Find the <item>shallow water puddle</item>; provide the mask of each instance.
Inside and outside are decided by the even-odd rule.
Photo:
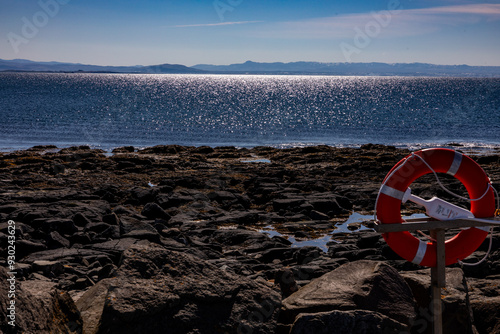
[[[304,239],[297,240],[293,235],[287,234],[283,234],[277,231],[273,225],[269,225],[257,231],[268,234],[270,238],[277,236],[284,237],[292,243],[292,247],[296,247],[315,246],[321,248],[325,253],[329,250],[327,244],[330,242],[336,242],[335,237],[336,234],[354,233],[359,231],[368,230],[374,231],[372,229],[367,227],[362,224],[364,222],[373,221],[373,215],[364,215],[354,212],[349,216],[347,220],[336,225],[336,229],[319,238],[309,239],[304,240]],[[403,219],[412,218],[422,218],[427,216],[421,214],[414,214],[410,216],[404,216]]]
[[[271,161],[271,160],[263,158],[258,158],[256,159],[242,160],[243,163],[269,163],[270,165]]]

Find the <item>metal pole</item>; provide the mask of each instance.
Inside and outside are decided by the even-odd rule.
[[[431,237],[435,239],[436,247],[437,247],[436,254],[437,258],[436,267],[431,267],[431,290],[432,296],[433,318],[433,334],[443,334],[442,312],[443,313],[441,294],[441,288],[446,287],[445,248],[445,229],[436,229],[431,231]]]

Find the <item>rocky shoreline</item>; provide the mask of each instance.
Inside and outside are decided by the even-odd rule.
[[[25,151],[0,153],[0,278],[4,283],[10,278],[7,257],[11,225],[15,226],[16,294],[15,327],[9,325],[9,285],[0,284],[0,330],[4,333],[411,333],[431,333],[428,270],[402,260],[387,246],[379,234],[353,223],[349,228],[354,233],[336,232],[352,213],[372,214],[379,187],[385,175],[409,151],[386,146],[368,144],[356,149],[319,146],[287,149],[218,147],[157,146],[140,150],[130,147],[115,149],[112,154],[84,146],[59,149],[53,146],[39,146]],[[480,266],[461,268],[457,265],[448,268],[448,288],[443,292],[445,333],[500,333],[500,249],[500,234],[494,229],[492,253]],[[496,189],[500,189],[500,152],[472,156],[487,173]],[[430,175],[420,178],[413,189],[423,197],[439,196],[450,200]],[[330,235],[325,249],[315,246],[296,247],[290,240],[310,240]],[[455,179],[443,177],[443,181],[451,190],[464,191]],[[470,261],[482,258],[489,247],[486,240]],[[402,213],[420,212],[416,206],[407,205]],[[280,233],[272,237],[261,231],[268,228]]]

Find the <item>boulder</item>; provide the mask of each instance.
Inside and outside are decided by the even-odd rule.
[[[47,237],[47,239],[49,247],[53,249],[58,248],[64,247],[65,248],[69,248],[70,246],[70,241],[67,239],[61,236],[57,231],[53,231],[52,233],[51,231]]]
[[[279,284],[283,297],[287,297],[298,290],[298,286],[296,282],[294,277],[294,273],[289,269],[281,269],[283,270],[278,270],[275,275],[275,284]]]
[[[111,213],[103,216],[102,219],[103,222],[112,225],[118,225],[120,220],[119,219],[119,218],[115,212],[113,212]]]
[[[271,333],[275,331],[277,314],[280,306],[280,294],[266,281],[253,280],[229,273],[201,259],[179,252],[168,250],[158,245],[152,244],[148,246],[135,245],[124,252],[121,266],[118,270],[115,278],[104,279],[91,288],[76,302],[84,320],[86,333],[195,333],[236,332]]]
[[[473,316],[469,301],[468,288],[463,271],[459,268],[446,268],[446,288],[442,290],[442,302],[443,312],[442,316],[444,333],[459,333],[470,334],[475,333],[475,329],[473,325]],[[417,303],[418,309],[418,315],[413,324],[413,330],[419,333],[427,333],[432,334],[432,311],[433,307],[431,297],[431,279],[430,269],[405,272],[401,274],[411,289]]]
[[[293,324],[300,314],[307,313],[359,310],[373,311],[386,316],[404,325],[409,327],[416,316],[415,305],[412,293],[407,284],[395,269],[382,262],[362,260],[343,265],[333,271],[314,280],[284,300],[279,320],[285,324]]]
[[[500,277],[497,276],[486,279],[468,279],[470,290],[470,303],[474,318],[474,324],[479,334],[500,333],[500,294],[499,290],[500,282]]]
[[[46,250],[47,246],[42,243],[28,240],[16,240],[16,252],[17,250],[16,256],[20,258],[22,258],[27,255],[33,253]]]
[[[10,284],[0,284],[0,332],[7,334],[14,333],[82,333],[82,320],[78,311],[71,297],[65,292],[58,291],[54,288],[55,284],[49,281],[38,280],[22,281],[17,280],[15,284],[15,298],[9,298]],[[5,283],[12,276],[2,267],[0,267],[0,280]],[[14,301],[15,311],[8,310],[8,306]]]
[[[160,218],[165,220],[166,221],[170,220],[171,216],[160,207],[157,203],[154,203],[150,202],[152,203],[147,203],[144,207],[141,213],[144,216],[150,219]]]
[[[120,233],[123,235],[135,230],[139,230],[143,231],[143,230],[152,232],[153,233],[157,233],[156,229],[154,227],[147,223],[141,220],[130,217],[121,217],[119,226],[120,230]]]

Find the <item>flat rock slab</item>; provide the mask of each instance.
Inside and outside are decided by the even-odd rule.
[[[314,280],[284,300],[280,319],[282,323],[287,324],[293,323],[299,314],[306,313],[328,312],[332,311],[365,310],[377,312],[403,324],[410,325],[416,315],[414,298],[408,285],[395,269],[383,262],[362,260],[345,264],[334,270]]]
[[[35,261],[56,261],[64,259],[73,258],[79,258],[83,257],[92,256],[108,255],[107,253],[99,251],[88,249],[77,248],[73,248],[67,249],[61,248],[59,249],[47,250],[33,253],[23,258],[20,262],[27,263],[32,263]]]
[[[132,246],[136,244],[148,245],[150,242],[146,240],[140,240],[133,238],[122,238],[120,239],[106,241],[102,243],[98,243],[85,246],[85,250],[105,253],[114,256],[121,256],[124,251]]]

